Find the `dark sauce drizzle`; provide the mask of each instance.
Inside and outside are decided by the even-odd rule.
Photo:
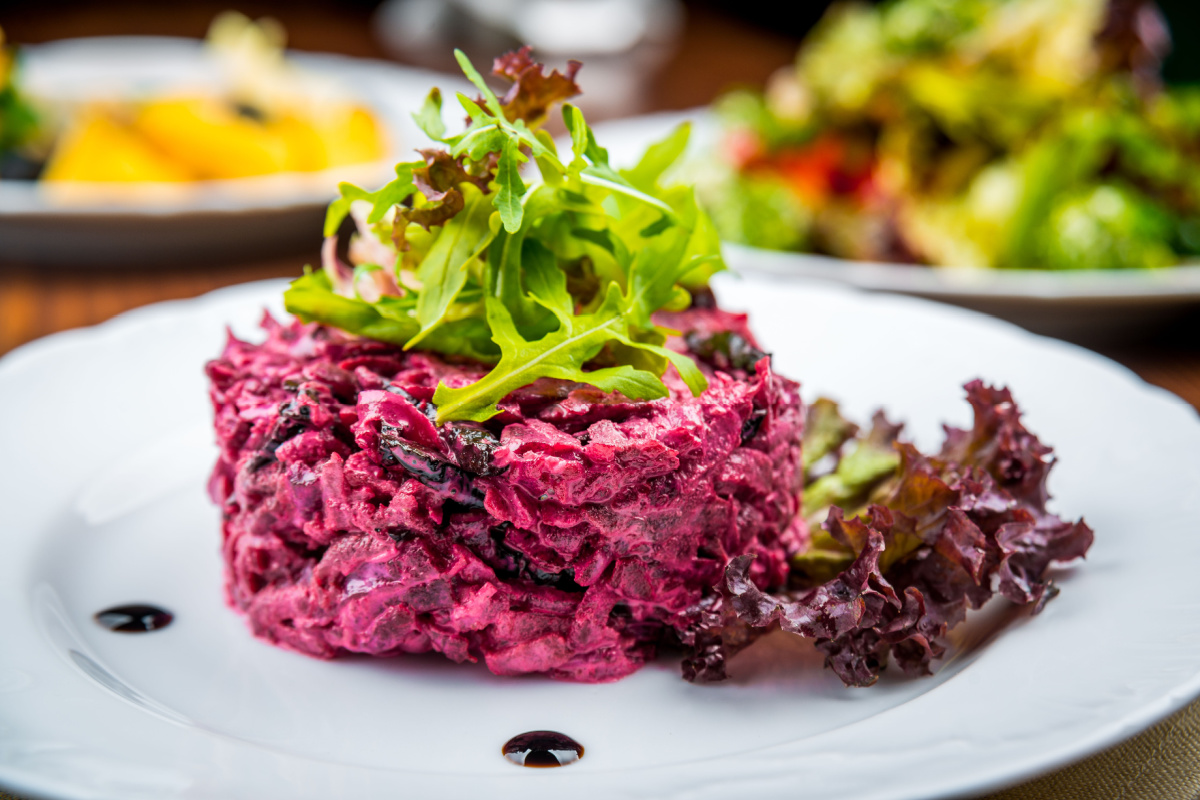
[[[574,763],[584,756],[584,747],[576,741],[566,735],[552,731],[532,731],[515,736],[506,743],[502,749],[502,753],[508,760],[517,765],[534,768],[545,768],[565,766]]]
[[[155,606],[140,604],[131,604],[109,608],[98,613],[93,617],[97,623],[111,631],[126,633],[144,633],[164,628],[172,623],[174,617],[170,612]]]

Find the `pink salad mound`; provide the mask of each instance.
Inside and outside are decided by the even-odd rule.
[[[267,341],[256,345],[231,337],[222,356],[207,366],[221,452],[209,489],[222,510],[228,603],[244,612],[255,636],[322,659],[350,652],[383,656],[437,651],[458,662],[481,660],[496,674],[544,673],[556,678],[589,682],[615,680],[640,668],[663,641],[686,640],[703,602],[712,598],[732,557],[754,555],[750,579],[763,590],[782,586],[802,536],[798,515],[802,478],[799,446],[804,417],[796,383],[775,375],[740,316],[702,308],[660,316],[657,322],[684,333],[670,345],[695,356],[708,378],[708,389],[695,398],[672,371],[664,377],[671,396],[639,403],[581,384],[543,379],[508,396],[489,422],[433,424],[432,396],[439,381],[458,387],[482,378],[487,367],[344,334],[332,328],[264,319]]]

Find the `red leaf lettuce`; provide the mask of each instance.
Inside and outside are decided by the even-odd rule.
[[[834,404],[823,400],[811,407],[805,445],[827,452],[806,453],[805,463],[813,466],[806,491],[825,480],[823,493],[847,504],[811,509],[806,499],[806,515],[825,515],[808,548],[793,557],[795,589],[768,595],[750,580],[751,555],[734,558],[726,568],[723,591],[695,610],[695,624],[683,638],[690,651],[682,669],[689,680],[724,679],[727,659],[777,622],[782,629],[815,640],[828,665],[849,686],[874,684],[890,656],[909,675],[931,674],[931,662],[945,654],[945,633],[997,593],[1017,604],[1032,605],[1035,614],[1057,591],[1046,575],[1051,564],[1083,557],[1093,541],[1093,532],[1082,520],[1070,523],[1047,511],[1046,479],[1053,464],[1052,451],[1025,428],[1010,392],[973,381],[965,387],[976,418],[970,431],[946,427],[946,441],[938,456],[924,456],[913,445],[896,440],[900,430],[878,414],[871,432],[854,439],[854,427],[839,421]],[[836,462],[828,474],[814,476],[824,456]],[[890,470],[878,468],[889,447],[896,457]]]

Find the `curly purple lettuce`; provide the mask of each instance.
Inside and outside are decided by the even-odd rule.
[[[835,462],[826,474],[807,476],[805,514],[810,519],[825,517],[805,550],[793,557],[793,577],[801,588],[779,595],[763,593],[748,577],[753,555],[736,557],[726,566],[724,593],[694,610],[694,623],[683,642],[691,649],[682,669],[688,680],[719,680],[725,677],[725,661],[772,626],[815,640],[829,667],[849,686],[874,684],[890,656],[907,675],[930,675],[931,662],[945,654],[945,633],[997,593],[1036,612],[1058,592],[1047,576],[1050,565],[1084,557],[1094,538],[1084,521],[1068,522],[1048,512],[1046,480],[1054,461],[1051,450],[1024,427],[1010,392],[973,381],[965,387],[976,418],[970,431],[946,427],[946,441],[938,456],[924,456],[913,445],[898,441],[899,429],[877,414],[874,427],[863,437],[841,419],[832,403],[822,400],[810,407],[806,445],[825,452],[805,453],[805,464],[817,466],[826,459]],[[826,507],[809,507],[811,497],[837,500]]]

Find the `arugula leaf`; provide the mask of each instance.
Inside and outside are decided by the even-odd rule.
[[[587,228],[573,228],[570,232],[573,237],[589,242],[603,249],[613,256],[617,264],[621,266],[623,270],[627,270],[633,258],[622,239],[614,235],[611,230],[595,230]]]
[[[317,321],[351,332],[389,343],[403,345],[417,332],[418,326],[414,320],[385,317],[376,306],[360,299],[347,297],[334,293],[328,276],[322,271],[310,271],[290,284],[284,294],[285,304],[288,311],[305,322]]]
[[[525,251],[525,244],[539,244],[525,239],[527,231],[523,228],[511,234],[503,230],[498,231],[496,238],[488,251],[488,266],[485,283],[488,293],[507,307],[519,328],[524,329],[548,317],[545,309],[527,297],[522,286],[522,265],[531,261],[531,255]]]
[[[626,345],[658,356],[667,360],[676,368],[684,382],[694,396],[700,396],[707,388],[707,379],[691,357],[662,346],[639,341],[634,342],[624,341]]]
[[[653,191],[664,173],[680,158],[685,151],[690,138],[691,130],[691,122],[684,122],[677,126],[666,138],[649,146],[635,167],[621,172],[631,184],[642,191]]]
[[[414,121],[428,137],[436,141],[441,141],[445,135],[446,127],[441,113],[443,101],[439,87],[433,87],[420,110],[412,115]]]
[[[309,271],[294,281],[284,293],[287,310],[305,322],[320,322],[347,332],[402,346],[416,334],[419,327],[415,317],[415,301],[411,298],[385,297],[374,303],[333,293],[328,276],[322,271]],[[445,354],[467,357],[486,363],[495,362],[500,354],[483,319],[467,317],[446,322],[426,337],[428,348]]]
[[[674,211],[668,204],[656,197],[633,186],[628,180],[609,165],[607,151],[599,147],[579,108],[571,104],[564,104],[563,119],[572,139],[574,157],[568,169],[579,176],[583,183],[611,190],[658,208],[669,217],[673,217]]]
[[[585,159],[588,143],[588,129],[582,111],[577,107],[571,104],[564,104],[562,115],[564,123],[572,139],[572,151],[574,157],[570,165],[572,169],[582,170],[587,164]]]
[[[465,210],[447,222],[422,262],[418,274],[423,286],[416,307],[416,315],[421,329],[404,347],[410,349],[420,343],[431,330],[443,320],[450,306],[467,282],[469,265],[479,257],[496,234],[489,221],[493,211],[488,198],[473,185],[464,183],[462,187],[465,198]]]
[[[686,247],[688,237],[682,232],[673,231],[674,235],[663,234],[652,239],[651,243],[640,250],[631,268],[630,287],[630,312],[635,323],[640,327],[650,327],[653,312],[669,304],[674,294],[675,286],[679,279],[709,257],[699,257],[686,261],[681,258]]]
[[[616,171],[578,108],[565,103],[562,118],[573,139],[569,163],[564,164],[552,137],[538,128],[550,105],[578,93],[574,63],[563,73],[545,71],[525,49],[497,60],[492,72],[512,84],[502,101],[460,51],[455,54],[479,98],[457,97],[469,121],[462,133],[446,137],[440,92],[432,90],[413,120],[445,149],[420,150],[424,160],[397,165],[396,179],[373,191],[343,183],[326,216],[326,230],[332,238],[356,201],[371,204],[367,216],[355,215],[362,236],[350,250],[357,265],[342,265],[335,257],[336,239],[327,242],[327,256],[337,268],[328,276],[308,274],[285,293],[286,306],[300,317],[405,346],[496,362],[492,371],[474,385],[438,388],[439,420],[487,420],[507,393],[545,377],[584,383],[637,400],[664,397],[668,391],[660,376],[672,365],[695,395],[707,388],[704,375],[691,358],[664,347],[667,333],[652,322],[655,310],[686,308],[694,288],[723,266],[715,231],[688,187],[660,187],[661,176],[687,145],[686,126],[653,147],[631,171]],[[521,174],[521,164],[535,159],[543,181],[530,188]]]
[[[535,135],[538,139],[554,156],[554,162],[544,157],[534,157],[543,180],[547,185],[558,186],[563,183],[563,175],[555,168],[554,163],[558,160],[557,149],[552,136],[546,130],[538,130]]]
[[[400,163],[396,167],[397,178],[372,193],[347,182],[340,183],[338,187],[341,196],[330,205],[327,211],[324,228],[324,237],[336,235],[339,227],[349,213],[353,202],[360,200],[372,203],[373,208],[368,217],[368,222],[373,223],[380,221],[387,212],[401,203],[417,190],[413,180],[413,169],[424,164],[416,163]]]
[[[622,299],[618,286],[611,284],[603,305],[591,314],[574,315],[567,312],[564,303],[557,297],[542,298],[563,324],[560,328],[535,342],[526,341],[518,332],[507,309],[493,297],[487,298],[487,319],[501,353],[500,361],[486,377],[465,387],[451,388],[440,382],[433,400],[438,409],[438,424],[455,418],[482,422],[498,413],[497,402],[510,393],[544,376],[590,384],[608,392],[618,391],[631,399],[642,400],[667,396],[667,389],[657,376],[627,365],[585,372],[583,366],[598,354],[605,342],[628,330],[620,311]],[[566,294],[564,276],[562,293]]]
[[[697,395],[703,392],[708,383],[692,359],[656,344],[638,341],[631,336],[628,319],[636,298],[623,296],[616,283],[610,283],[603,302],[594,313],[574,314],[574,300],[566,289],[566,275],[542,258],[527,263],[526,282],[530,297],[555,315],[560,327],[536,341],[526,340],[517,330],[506,307],[494,297],[488,297],[487,318],[502,357],[494,370],[475,384],[455,389],[440,384],[434,398],[441,419],[485,420],[499,412],[495,404],[507,394],[544,376],[590,384],[609,392],[618,391],[631,399],[641,400],[667,396],[666,387],[656,375],[631,365],[588,371],[582,369],[609,340],[653,354],[674,364],[691,390]]]
[[[479,89],[488,110],[497,118],[504,118],[504,112],[498,99],[462,50],[455,48],[454,55],[465,76]]]
[[[520,228],[524,209],[523,202],[526,187],[520,176],[519,168],[521,163],[527,160],[516,141],[510,139],[505,142],[503,153],[500,158],[496,180],[499,188],[495,202],[506,231],[512,233]]]
[[[589,165],[580,172],[580,178],[586,184],[606,189],[624,195],[660,209],[670,219],[673,215],[673,211],[667,203],[651,195],[636,189],[608,165]]]

